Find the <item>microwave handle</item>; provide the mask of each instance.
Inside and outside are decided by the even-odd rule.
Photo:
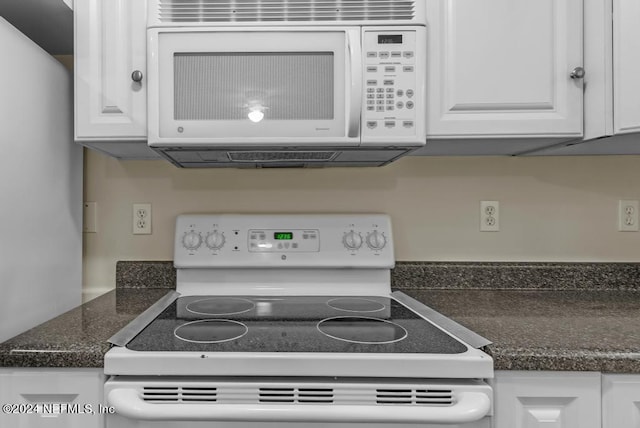
[[[359,136],[360,128],[362,101],[362,52],[360,40],[360,29],[350,29],[346,31],[348,54],[347,62],[348,66],[347,74],[350,85],[348,104],[349,113],[348,118],[348,123],[347,136],[350,138],[356,138]]]

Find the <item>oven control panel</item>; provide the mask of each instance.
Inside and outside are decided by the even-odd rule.
[[[357,267],[388,268],[395,265],[389,216],[377,214],[349,215],[337,214],[315,215],[304,214],[290,215],[242,215],[222,214],[218,215],[182,215],[177,218],[174,251],[174,263],[177,268],[242,267],[303,267],[307,268],[336,267],[342,268]]]

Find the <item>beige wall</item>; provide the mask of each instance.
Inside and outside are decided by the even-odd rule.
[[[54,59],[55,58],[60,62],[67,68],[70,70],[73,70],[73,68],[74,59],[73,55],[54,55]]]
[[[507,261],[640,261],[640,233],[617,232],[617,199],[640,199],[640,157],[562,157],[528,158],[497,157],[487,158],[406,158],[383,168],[299,170],[243,170],[223,169],[193,170],[179,169],[163,161],[120,161],[86,150],[85,200],[98,202],[98,234],[85,234],[84,279],[87,292],[114,287],[116,260],[171,260],[175,216],[182,213],[239,212],[381,212],[392,215],[398,260]],[[501,231],[496,233],[479,232],[479,200],[500,200]],[[132,203],[149,201],[152,205],[153,235],[132,235]]]

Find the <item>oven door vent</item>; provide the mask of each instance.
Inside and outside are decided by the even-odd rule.
[[[216,382],[186,383],[177,382],[168,384],[145,385],[140,391],[142,400],[151,404],[207,403],[230,404],[261,404],[322,405],[326,404],[341,405],[368,405],[451,406],[456,403],[454,389],[447,386],[406,385],[344,384],[339,385],[315,384],[260,383],[262,384]]]
[[[203,387],[144,387],[142,393],[142,399],[146,402],[156,403],[177,402],[200,403],[208,403],[217,401],[217,388]]]
[[[402,404],[413,405],[446,406],[450,406],[454,404],[453,391],[449,389],[376,389],[376,402],[379,404],[391,404],[395,405]]]
[[[333,389],[329,388],[259,388],[259,402],[264,403],[333,403]]]

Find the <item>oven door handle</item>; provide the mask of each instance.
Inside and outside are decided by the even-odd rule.
[[[451,406],[389,405],[319,405],[297,404],[222,404],[212,403],[200,404],[190,403],[157,404],[143,401],[138,389],[118,388],[108,392],[108,402],[120,416],[140,420],[218,421],[257,422],[317,422],[370,423],[410,423],[459,424],[477,421],[488,415],[491,409],[491,400],[487,394],[480,392],[462,392],[457,395],[457,402]]]

